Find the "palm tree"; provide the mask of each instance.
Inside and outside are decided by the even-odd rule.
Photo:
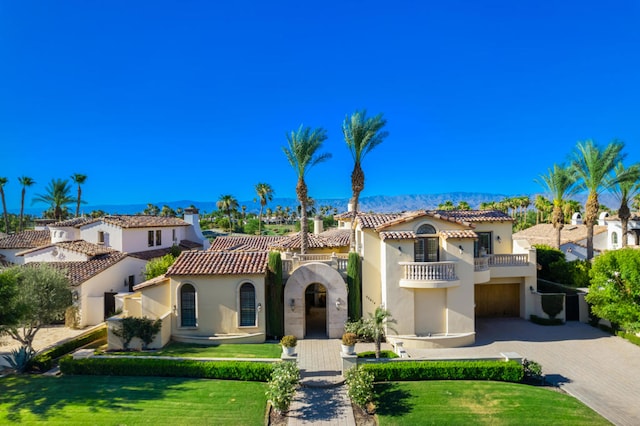
[[[49,204],[54,218],[59,221],[63,218],[63,214],[66,207],[69,204],[75,203],[77,201],[74,197],[70,195],[71,187],[68,180],[64,179],[52,179],[48,185],[45,194],[39,194],[32,200],[32,204],[34,203],[41,202]]]
[[[4,177],[0,177],[0,195],[2,202],[3,208],[3,212],[5,224],[5,231],[8,235],[9,233],[9,223],[5,197],[4,186],[8,182],[8,178]]]
[[[343,122],[342,129],[345,141],[352,155],[354,162],[354,166],[351,175],[352,197],[353,209],[352,213],[350,243],[350,250],[355,250],[355,220],[358,209],[359,196],[364,188],[365,182],[365,176],[361,164],[365,156],[378,145],[388,136],[388,132],[381,130],[387,124],[382,113],[372,117],[366,117],[366,110],[356,111],[350,116],[347,116]]]
[[[537,195],[535,200],[534,205],[537,211],[536,220],[536,225],[540,222],[546,222],[549,211],[552,210],[552,204],[548,199],[541,195]]]
[[[561,241],[561,230],[564,226],[564,220],[563,205],[565,196],[571,195],[577,191],[575,172],[573,168],[562,165],[555,164],[548,171],[547,175],[541,175],[539,180],[535,180],[553,196],[553,214],[552,221],[553,225],[556,230],[556,246],[560,249]]]
[[[18,178],[19,182],[22,186],[21,199],[21,204],[19,224],[20,224],[20,232],[22,232],[24,228],[23,218],[24,216],[24,204],[26,193],[26,188],[31,186],[36,183],[31,177],[23,176]]]
[[[274,191],[270,185],[266,183],[258,183],[255,187],[256,192],[258,195],[260,201],[259,224],[259,235],[261,235],[261,231],[262,219],[263,208],[267,205],[268,202],[272,201],[274,195]]]
[[[443,203],[440,203],[437,207],[438,210],[441,210],[450,211],[455,209],[455,206],[453,202],[454,201],[448,200]]]
[[[587,227],[587,259],[593,258],[593,231],[599,209],[598,195],[602,190],[607,189],[616,184],[621,180],[625,179],[624,175],[608,179],[608,175],[614,170],[615,165],[624,159],[622,152],[624,146],[623,142],[615,140],[611,142],[603,149],[590,140],[583,142],[578,142],[574,156],[572,165],[580,182],[580,189],[588,192],[588,196],[585,208],[585,223]]]
[[[78,217],[79,215],[82,194],[81,185],[85,183],[87,176],[83,174],[76,173],[71,176],[72,181],[77,184],[77,195],[76,208],[75,217]]]
[[[455,209],[457,210],[461,210],[466,211],[471,210],[471,208],[470,204],[466,201],[459,201],[458,204]]]
[[[233,228],[232,223],[232,214],[238,207],[238,201],[231,195],[227,194],[225,195],[221,195],[219,199],[216,204],[217,208],[222,211],[227,215],[229,222],[229,232],[231,232]]]
[[[385,328],[394,329],[388,324],[394,323],[396,320],[392,320],[390,312],[381,306],[378,306],[374,312],[374,314],[369,313],[369,317],[364,321],[363,330],[366,335],[374,340],[376,358],[380,358],[381,346],[381,342],[385,335]]]
[[[626,169],[621,161],[614,167],[613,177],[623,176],[623,180],[619,180],[617,184],[611,185],[612,191],[620,201],[620,206],[618,210],[618,217],[620,218],[622,230],[622,238],[621,245],[623,248],[627,246],[628,223],[631,216],[628,202],[640,193],[640,183],[638,180],[640,177],[640,164],[635,164]]]
[[[317,152],[321,147],[323,142],[327,139],[326,130],[322,128],[312,129],[301,125],[297,131],[291,131],[287,136],[288,146],[283,147],[283,151],[298,178],[296,189],[296,194],[300,204],[301,210],[300,214],[301,242],[301,254],[306,254],[307,244],[307,213],[308,189],[305,180],[305,176],[309,169],[315,165],[325,161],[331,157],[331,153],[325,153],[321,154]]]
[[[582,204],[579,202],[575,200],[565,200],[563,210],[565,218],[565,223],[569,223],[569,219],[573,216],[573,214],[577,212],[580,213],[582,209]]]

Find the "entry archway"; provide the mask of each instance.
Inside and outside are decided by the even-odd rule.
[[[307,325],[306,308],[306,291],[311,285],[324,287],[326,304],[326,336],[330,338],[340,338],[344,330],[344,323],[348,320],[347,303],[347,290],[345,282],[339,272],[328,265],[321,263],[308,263],[297,268],[287,280],[284,291],[285,311],[284,315],[285,325],[285,334],[293,335],[300,339],[305,338]]]
[[[315,283],[306,287],[305,294],[305,338],[327,338],[326,315],[327,308],[326,297],[327,292],[325,287],[321,284]]]

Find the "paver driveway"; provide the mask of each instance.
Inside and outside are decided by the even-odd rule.
[[[484,356],[496,356],[503,352],[515,352],[542,365],[544,374],[552,381],[612,422],[618,425],[640,425],[640,348],[619,337],[612,336],[588,325],[576,322],[569,322],[562,326],[542,326],[520,319],[483,319],[476,322],[477,337],[475,345],[463,348],[418,350],[408,348],[407,351],[412,358],[450,358]]]

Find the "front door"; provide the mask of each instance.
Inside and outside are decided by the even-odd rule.
[[[305,337],[310,338],[327,338],[326,319],[326,309],[327,292],[324,286],[316,283],[308,286],[305,291],[305,320],[306,330]]]
[[[105,292],[104,295],[104,318],[105,320],[110,317],[114,315],[116,311],[115,306],[115,295],[118,293],[112,292]]]

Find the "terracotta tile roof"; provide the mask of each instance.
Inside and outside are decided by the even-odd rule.
[[[144,288],[151,287],[164,282],[169,281],[169,278],[167,277],[163,274],[163,275],[156,277],[136,285],[133,288],[134,291],[138,291]]]
[[[131,253],[127,253],[132,257],[148,261],[156,258],[160,258],[170,253],[172,248],[159,248],[161,249],[156,249],[137,252]]]
[[[105,246],[92,243],[82,240],[76,240],[72,241],[64,241],[46,245],[22,251],[15,255],[21,256],[47,248],[52,247],[58,247],[86,255],[90,257],[111,252],[116,251]]]
[[[473,230],[441,230],[440,235],[445,239],[449,238],[464,239],[474,239],[479,237]]]
[[[288,237],[278,236],[219,236],[212,241],[209,251],[219,251],[223,250],[230,251],[252,251],[269,250],[273,245]]]
[[[324,232],[318,235],[312,233],[308,233],[308,248],[330,248],[347,247],[349,244],[349,240],[350,230],[338,229]],[[296,233],[277,242],[272,245],[271,248],[280,249],[299,249],[301,246],[301,240],[300,233]]]
[[[542,244],[553,246],[556,244],[556,230],[552,224],[539,224],[513,234],[511,239],[518,240],[523,239],[528,241],[531,245]],[[574,243],[587,239],[587,228],[585,224],[577,225],[566,224],[561,231],[561,245],[568,243]],[[607,231],[607,227],[596,225],[594,228],[594,236]]]
[[[7,237],[0,239],[0,249],[22,249],[38,247],[49,244],[51,242],[50,231],[46,230],[36,231],[32,230],[29,230],[7,236]]]
[[[362,228],[375,228],[379,226],[394,220],[402,216],[405,213],[397,213],[377,214],[359,213],[357,219],[360,223]]]
[[[77,217],[54,223],[49,225],[51,227],[74,227],[78,228],[86,224],[92,223],[98,221],[98,219],[91,217]]]
[[[453,210],[451,211],[435,210],[431,211],[434,215],[438,215],[443,218],[448,218],[448,220],[475,222],[512,222],[513,218],[506,213],[496,210]]]
[[[379,233],[381,240],[384,241],[388,239],[392,240],[417,239],[416,233],[412,231],[384,231]]]
[[[181,240],[179,244],[179,246],[183,248],[189,250],[196,249],[200,249],[204,248],[202,243],[188,240]]]
[[[173,265],[167,271],[166,276],[192,275],[234,275],[257,274],[265,274],[267,269],[268,251],[251,252],[207,251],[186,251],[181,254]]]
[[[63,271],[70,281],[72,286],[77,286],[126,258],[126,254],[119,252],[113,252],[97,256],[87,261],[53,262],[33,262],[27,263],[22,267],[28,267],[38,265],[43,263],[59,270]],[[119,285],[117,282],[113,285]]]
[[[189,224],[182,219],[173,217],[138,215],[116,215],[112,216],[106,216],[95,221],[101,220],[106,223],[121,227],[122,228],[135,228],[158,227],[189,226]]]

